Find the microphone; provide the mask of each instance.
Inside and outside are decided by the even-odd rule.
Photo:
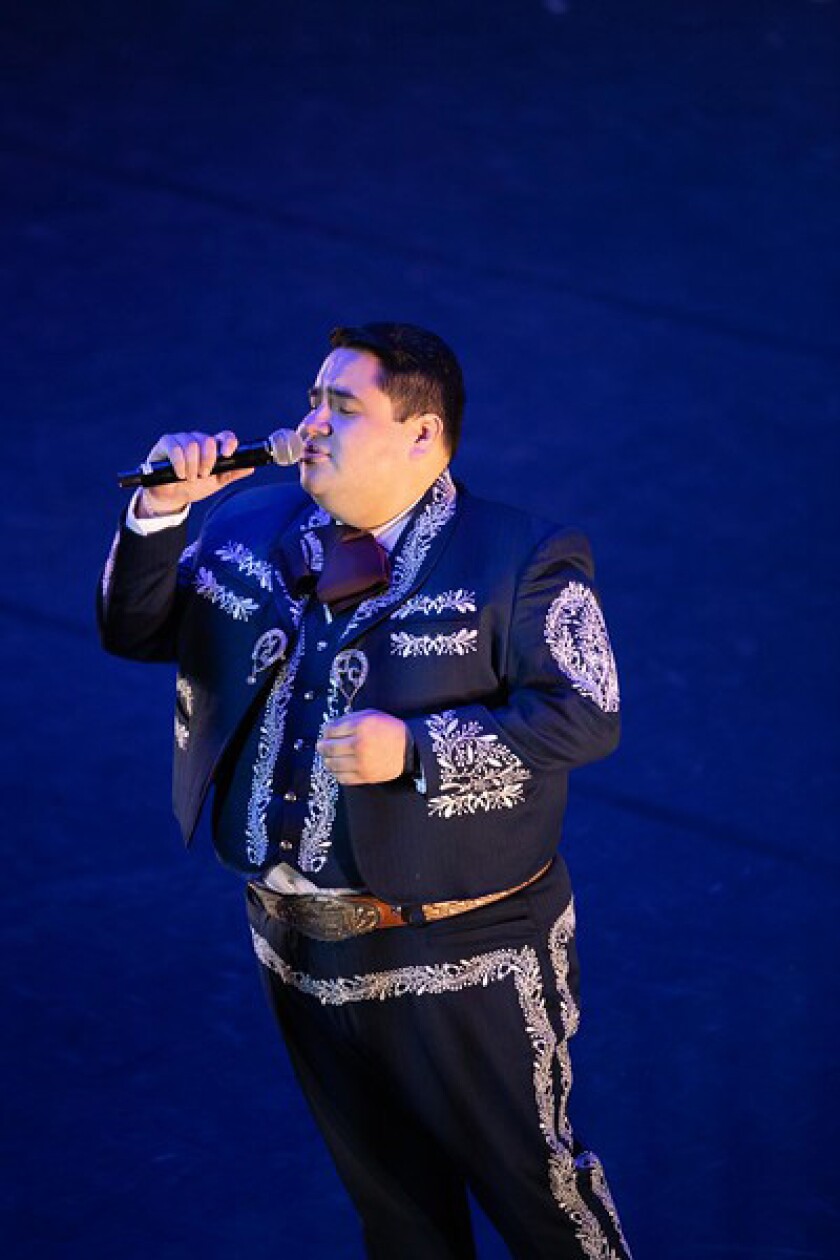
[[[305,444],[295,430],[278,429],[264,439],[241,443],[231,455],[217,457],[211,472],[217,474],[240,469],[252,468],[274,463],[280,466],[288,466],[300,462]],[[150,487],[175,483],[180,480],[169,460],[165,459],[161,461],[146,461],[136,469],[118,474],[118,484],[120,488]]]

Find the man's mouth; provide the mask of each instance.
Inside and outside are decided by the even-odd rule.
[[[303,450],[302,461],[314,460],[329,457],[329,453],[325,450],[316,446],[306,445]]]

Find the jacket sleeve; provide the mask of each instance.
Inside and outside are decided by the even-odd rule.
[[[142,661],[172,661],[176,659],[177,632],[186,591],[192,579],[195,547],[186,547],[187,529],[186,523],[143,537],[129,529],[123,516],[97,587],[97,619],[102,646],[112,654]]]
[[[528,779],[559,770],[566,771],[608,755],[617,745],[620,727],[618,682],[612,649],[592,577],[593,571],[588,544],[580,534],[554,534],[537,545],[520,575],[510,611],[509,632],[501,670],[501,704],[473,703],[409,719],[425,780],[430,812],[447,817],[506,804],[515,805],[528,791]]]

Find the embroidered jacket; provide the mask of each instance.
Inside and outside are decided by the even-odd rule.
[[[597,594],[589,545],[581,534],[468,494],[445,473],[417,507],[394,553],[392,587],[355,608],[330,643],[336,665],[324,712],[337,711],[339,666],[362,662],[364,678],[352,707],[380,709],[405,719],[416,741],[425,784],[421,791],[410,775],[382,784],[340,789],[316,754],[309,753],[309,813],[317,826],[341,798],[355,862],[369,890],[394,905],[472,897],[521,883],[551,858],[560,838],[569,770],[609,754],[619,739],[619,697],[615,666]],[[175,811],[188,844],[226,750],[240,748],[245,732],[262,722],[248,818],[258,835],[271,802],[277,768],[296,756],[300,738],[286,722],[302,655],[314,649],[299,636],[305,603],[289,596],[278,565],[279,550],[329,519],[300,490],[287,486],[234,493],[208,513],[199,540],[185,549],[186,526],[141,537],[121,526],[102,575],[98,603],[101,638],[107,650],[137,660],[177,661],[173,795]],[[329,832],[322,825],[318,844],[329,847]]]

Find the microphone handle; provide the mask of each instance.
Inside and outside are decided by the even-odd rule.
[[[232,455],[217,457],[212,470],[213,475],[235,470],[262,466],[275,462],[270,438],[253,442],[241,443]],[[136,469],[118,474],[118,484],[121,489],[132,489],[138,487],[150,487],[176,483],[179,479],[168,459],[151,463],[147,462]]]

